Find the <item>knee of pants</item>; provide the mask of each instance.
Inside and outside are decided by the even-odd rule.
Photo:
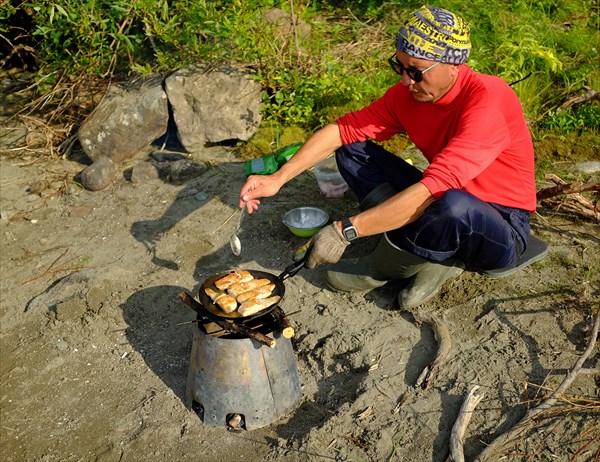
[[[471,194],[462,190],[454,189],[450,189],[438,200],[440,208],[438,212],[443,214],[448,219],[454,219],[464,216],[470,212],[480,208],[483,203]]]

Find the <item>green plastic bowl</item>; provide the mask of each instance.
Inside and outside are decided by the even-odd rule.
[[[287,212],[283,218],[283,222],[294,235],[301,237],[310,237],[317,233],[329,220],[328,214],[322,209],[314,207],[298,207]]]

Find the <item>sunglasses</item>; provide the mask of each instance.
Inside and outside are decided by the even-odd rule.
[[[395,54],[388,58],[388,62],[396,74],[403,75],[404,71],[414,82],[419,83],[423,81],[423,75],[430,70],[441,63],[437,62],[422,71],[412,67],[405,68],[403,64],[398,61]]]

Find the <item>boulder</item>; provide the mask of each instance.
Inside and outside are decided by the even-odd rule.
[[[137,79],[122,87],[114,85],[109,88],[106,95],[90,116],[84,122],[78,132],[78,138],[85,153],[92,161],[96,161],[102,157],[106,157],[116,164],[133,157],[144,148],[166,132],[169,118],[167,95],[162,87],[162,79],[157,76],[149,78]]]
[[[260,111],[262,88],[249,74],[238,68],[230,66],[212,67],[208,65],[192,65],[177,70],[165,80],[165,89],[171,106],[180,143],[187,151],[193,151],[204,146],[208,143],[216,143],[235,139],[246,141],[256,132],[261,121]]]

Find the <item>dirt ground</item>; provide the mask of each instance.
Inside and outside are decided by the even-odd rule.
[[[475,410],[465,435],[466,460],[472,460],[492,439],[513,426],[527,410],[561,382],[587,345],[593,312],[598,309],[600,241],[597,224],[570,219],[542,209],[533,220],[533,233],[551,244],[548,257],[512,276],[496,280],[477,273],[465,273],[419,310],[437,314],[448,326],[452,340],[451,356],[429,391],[414,387],[419,374],[433,360],[438,345],[431,329],[395,307],[396,288],[387,286],[366,294],[336,294],[325,288],[322,268],[303,270],[286,281],[286,294],[281,303],[297,332],[293,341],[303,398],[292,413],[264,428],[239,432],[206,425],[184,403],[195,314],[176,297],[182,290],[194,294],[209,275],[235,268],[261,269],[278,275],[291,261],[293,251],[306,240],[292,235],[280,221],[287,210],[300,205],[322,206],[334,220],[356,211],[353,195],[331,202],[320,196],[314,177],[307,172],[294,180],[275,198],[265,200],[259,213],[244,217],[241,234],[242,254],[235,258],[228,243],[237,219],[237,195],[244,178],[242,163],[224,147],[191,154],[190,160],[210,163],[206,173],[179,186],[158,179],[133,184],[123,174],[130,165],[121,166],[120,176],[110,188],[99,192],[85,191],[71,181],[84,165],[69,160],[7,155],[0,157],[1,321],[1,460],[6,461],[328,461],[446,461],[450,434],[466,392],[475,384],[485,396]],[[600,434],[598,402],[600,380],[597,374],[580,375],[568,390],[568,396],[536,422],[530,433],[504,452],[513,454],[501,460],[566,461],[598,461]],[[348,255],[366,254],[376,241],[369,239],[349,247]],[[584,367],[597,369],[599,356],[597,348]]]

